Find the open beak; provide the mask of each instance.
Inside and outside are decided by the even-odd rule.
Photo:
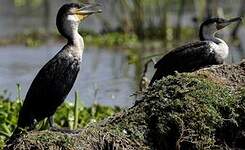
[[[217,26],[218,31],[219,30],[229,25],[234,22],[238,22],[242,21],[242,17],[235,17],[237,18],[233,18],[225,21],[221,23],[218,23]]]
[[[83,4],[81,8],[76,11],[76,15],[82,16],[81,17],[82,19],[85,18],[90,15],[97,13],[101,13],[103,11],[100,9],[98,9],[98,6],[101,6],[98,4]]]

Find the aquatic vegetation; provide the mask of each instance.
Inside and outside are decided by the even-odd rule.
[[[44,44],[48,41],[48,37],[55,37],[55,34],[50,35],[45,32],[46,31],[40,30],[33,30],[35,31],[30,31],[16,34],[15,36],[11,38],[12,37],[6,38],[1,38],[0,41],[0,46],[13,45],[24,45],[28,47],[36,47],[40,46]]]
[[[85,41],[88,45],[92,45],[102,47],[117,47],[124,48],[135,47],[140,44],[138,39],[136,35],[134,34],[127,34],[115,32],[111,32],[113,33],[100,34],[94,35],[89,35],[91,34],[86,35],[84,39]]]

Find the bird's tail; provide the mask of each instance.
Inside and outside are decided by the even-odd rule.
[[[163,76],[163,75],[162,71],[163,73],[162,69],[161,71],[158,69],[157,69],[151,80],[149,84],[149,86],[152,86],[153,84],[156,80],[160,80]]]

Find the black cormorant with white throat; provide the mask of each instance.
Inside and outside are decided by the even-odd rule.
[[[56,20],[56,24],[59,32],[67,39],[67,44],[47,63],[43,67],[38,73],[31,85],[28,91],[26,96],[22,107],[19,114],[19,117],[16,131],[14,132],[18,133],[18,129],[22,128],[26,128],[29,130],[33,129],[34,126],[37,122],[47,118],[49,119],[50,126],[53,126],[52,116],[53,116],[58,106],[62,104],[73,86],[80,68],[80,65],[84,48],[84,44],[82,36],[78,33],[78,29],[80,22],[90,15],[92,14],[101,12],[102,11],[97,9],[98,4],[81,4],[72,3],[64,5],[59,9]]]
[[[219,30],[225,27],[233,22],[241,21],[241,17],[237,17],[239,18],[234,18],[229,20],[221,18],[212,18],[208,19],[202,23],[200,27],[199,34],[200,41],[195,42],[184,45],[173,50],[164,56],[153,66],[157,69],[149,85],[150,87],[156,80],[160,80],[163,77],[165,77],[172,74],[176,71],[181,72],[191,72],[196,70],[210,65],[221,64],[223,63],[229,52],[229,48],[227,44],[222,39],[215,37],[215,33]]]

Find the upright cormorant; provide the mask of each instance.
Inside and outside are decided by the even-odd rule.
[[[150,87],[156,80],[160,80],[164,76],[170,75],[174,73],[174,71],[183,72],[191,72],[196,70],[210,65],[221,64],[223,63],[225,58],[227,57],[229,52],[229,48],[227,44],[222,39],[215,37],[215,33],[219,30],[225,27],[233,22],[241,21],[241,17],[237,17],[229,20],[221,18],[212,18],[208,19],[202,23],[200,27],[199,34],[200,41],[195,42],[184,45],[173,50],[164,56],[153,66],[157,69],[149,85]]]
[[[73,86],[78,74],[84,48],[84,42],[82,36],[78,33],[78,29],[80,22],[90,15],[92,14],[101,12],[101,10],[96,10],[97,4],[82,4],[71,3],[63,5],[59,10],[56,19],[56,23],[59,33],[67,39],[67,44],[47,63],[43,67],[38,73],[31,85],[28,91],[26,96],[22,107],[19,113],[19,117],[16,132],[21,128],[26,128],[29,130],[31,130],[37,122],[47,118],[49,119],[50,126],[53,126],[52,116],[53,116],[58,106],[62,104]]]

